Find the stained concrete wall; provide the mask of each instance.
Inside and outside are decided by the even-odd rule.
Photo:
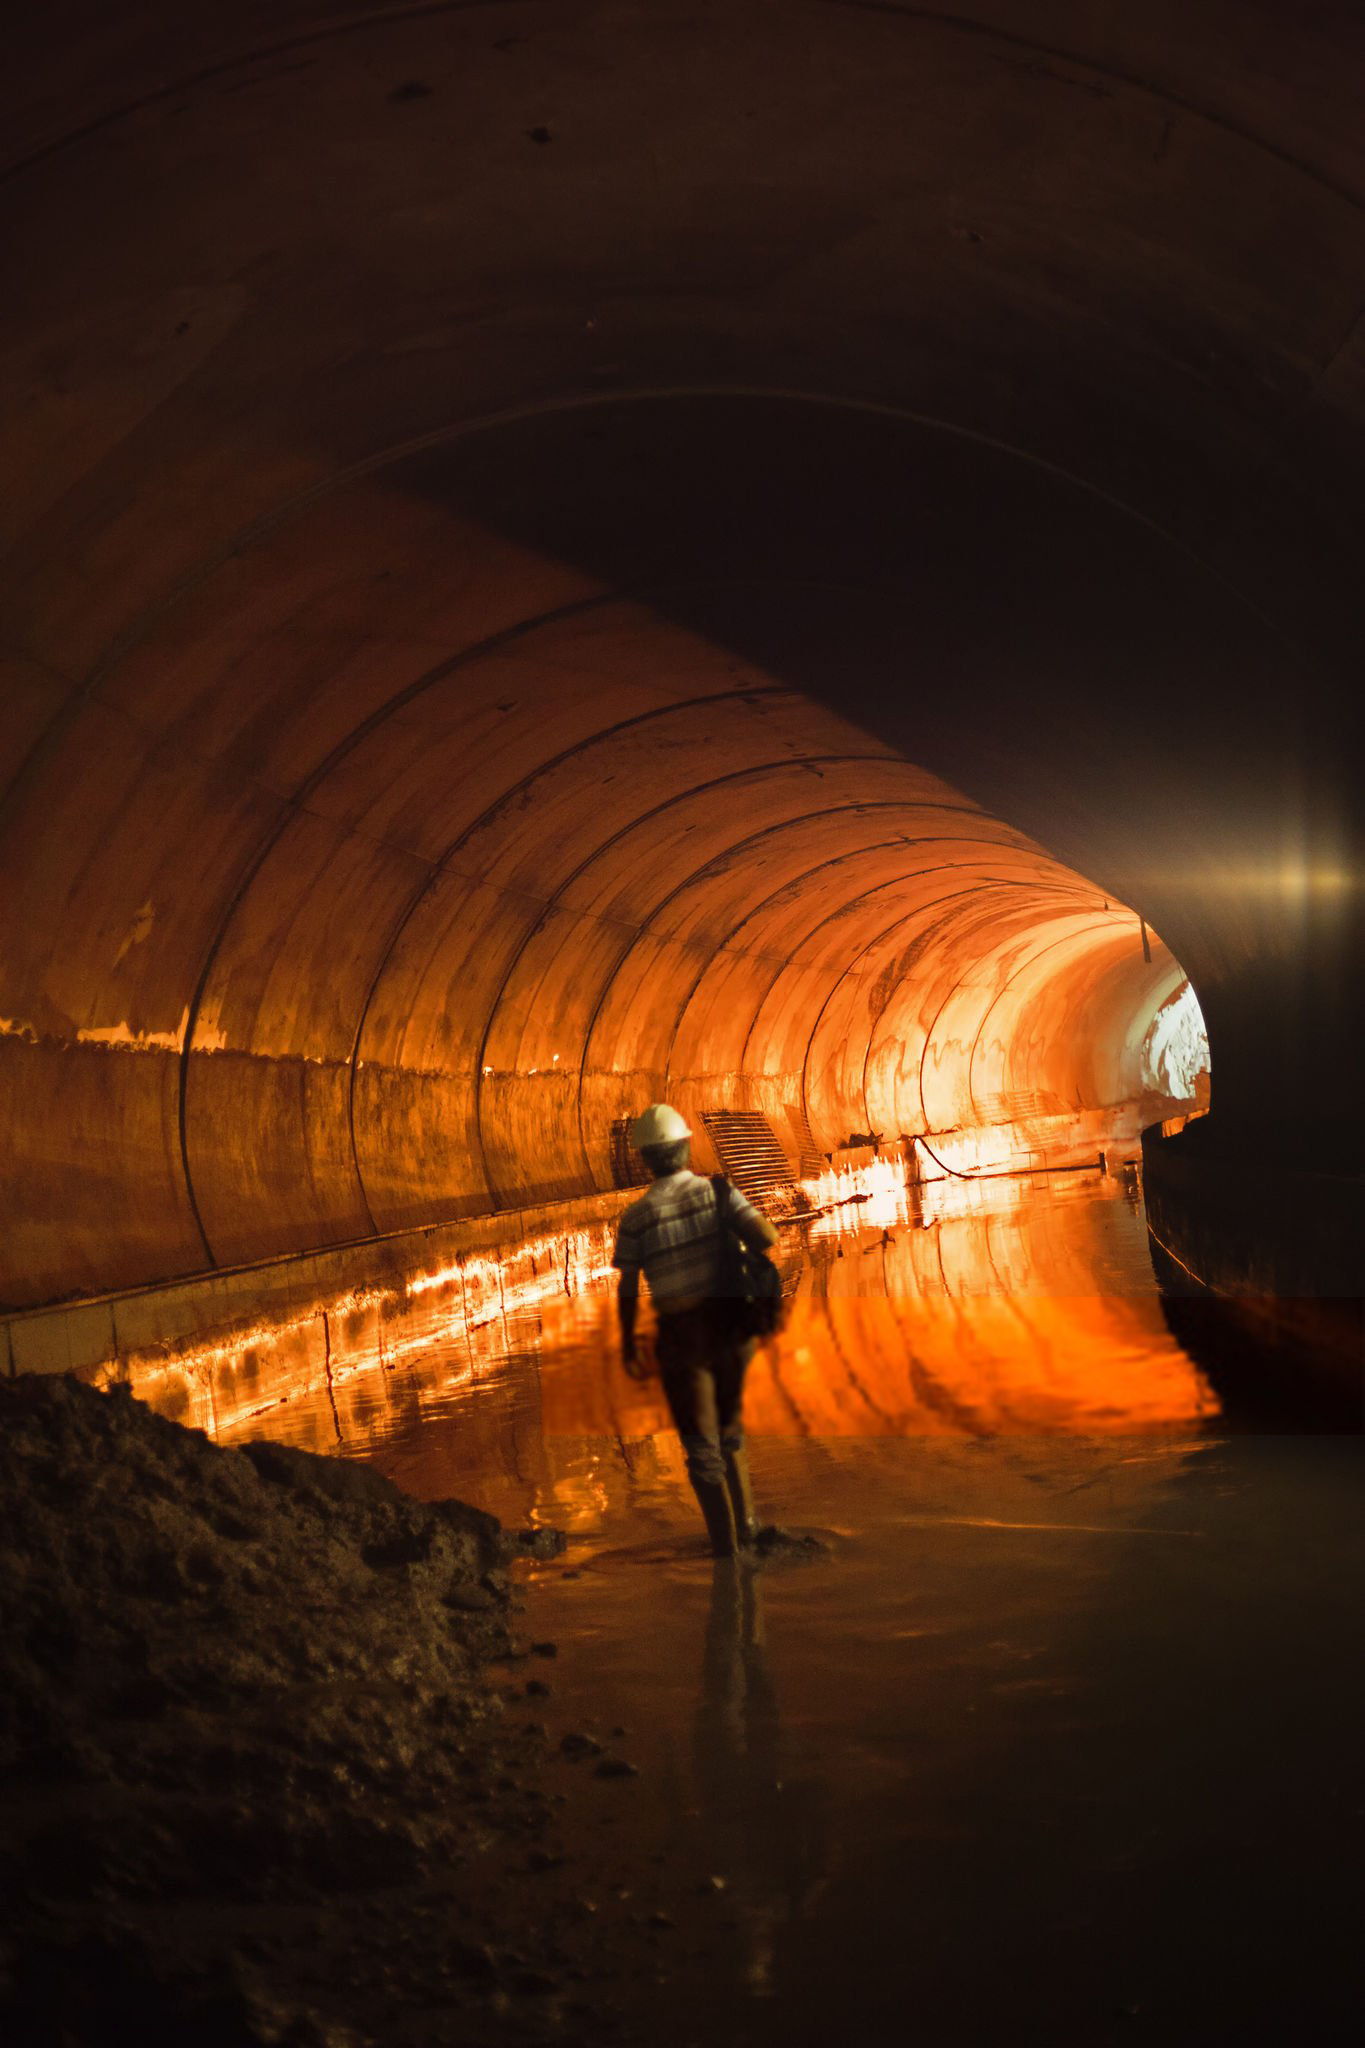
[[[8,77],[7,419],[0,846],[0,1301],[24,1305],[605,1188],[610,1119],[665,1091],[688,1106],[806,1107],[818,1138],[988,1123],[1011,1096],[1093,1107],[1126,1091],[1132,1048],[1175,969],[1136,950],[1140,910],[1193,975],[1211,1030],[1222,1137],[1286,1157],[1326,1143],[1312,1115],[1330,1076],[1335,1146],[1365,1135],[1357,695],[1365,169],[1352,78],[1361,27],[1344,9],[1303,31],[1271,6],[1163,5],[1101,24],[1080,0],[1004,0],[985,16],[813,5],[497,5],[322,18],[312,6],[73,5],[32,20]]]
[[[158,1279],[176,1266],[227,1265],[611,1188],[610,1124],[665,1095],[696,1120],[716,1108],[804,1109],[824,1150],[875,1121],[863,1075],[874,1021],[895,1051],[893,1129],[938,1130],[998,1119],[1001,1087],[1029,1090],[1038,1061],[1015,1022],[1042,1005],[1064,1036],[1068,1006],[1117,952],[1141,963],[1137,919],[954,790],[796,693],[718,666],[714,650],[634,618],[624,651],[600,617],[521,638],[514,686],[499,655],[421,694],[457,697],[379,720],[261,841],[186,877],[179,855],[184,813],[150,803],[138,779],[104,838],[103,863],[74,877],[48,930],[79,936],[83,1007],[57,1032],[20,1017],[3,1040],[16,1129],[29,1132],[24,1189],[52,1184],[52,1134],[73,1118],[100,1170],[64,1160],[60,1221],[26,1200],[12,1219],[13,1293]],[[79,774],[71,798],[29,824],[29,855],[47,878],[79,830]],[[1135,1062],[1112,1094],[1063,1075],[1069,1109],[1137,1093]],[[1144,967],[1127,989],[1133,1016],[1154,1009],[1160,978]],[[187,943],[181,922],[190,890],[197,921],[217,894],[219,927]],[[582,662],[594,687],[563,703],[566,661]],[[401,832],[371,815],[392,808],[395,783],[408,785]],[[900,972],[907,945],[933,939],[920,973]],[[62,748],[65,761],[92,747],[79,722]],[[30,917],[10,928],[14,958],[39,925]],[[444,720],[455,738],[434,755],[431,726]],[[111,899],[140,898],[119,931]],[[850,993],[886,987],[873,1006]],[[357,791],[343,810],[336,781]]]

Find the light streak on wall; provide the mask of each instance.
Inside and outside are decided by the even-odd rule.
[[[498,1333],[486,1352],[505,1346],[510,1324],[550,1299],[571,1297],[610,1275],[611,1225],[536,1237],[499,1253],[475,1254],[414,1275],[399,1285],[361,1288],[312,1304],[300,1314],[242,1327],[219,1339],[137,1353],[99,1370],[96,1384],[124,1383],[153,1406],[216,1436],[235,1429],[323,1386],[334,1392],[339,1382],[365,1372],[390,1370],[428,1350],[447,1352],[460,1341],[471,1348],[462,1373],[473,1374],[478,1366],[473,1341],[482,1331]]]

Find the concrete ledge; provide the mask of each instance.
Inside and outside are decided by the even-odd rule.
[[[532,1208],[499,1212],[128,1291],[11,1314],[0,1321],[0,1369],[8,1373],[72,1373],[97,1384],[126,1382],[164,1411],[207,1427],[266,1401],[283,1377],[297,1386],[383,1357],[386,1333],[422,1297],[448,1321],[474,1328],[522,1300],[579,1286],[608,1259],[615,1218],[639,1190],[631,1189]]]

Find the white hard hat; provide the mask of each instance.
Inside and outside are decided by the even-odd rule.
[[[691,1137],[692,1132],[678,1111],[666,1104],[656,1103],[644,1111],[634,1122],[631,1133],[632,1139],[638,1149],[643,1150],[648,1147],[669,1145]]]

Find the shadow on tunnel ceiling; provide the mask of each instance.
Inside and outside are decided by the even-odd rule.
[[[831,709],[1022,831],[1097,886],[1145,914],[1194,978],[1218,1052],[1223,1130],[1273,1127],[1289,1151],[1304,1149],[1307,1045],[1351,1036],[1349,1019],[1365,998],[1365,964],[1342,939],[1351,875],[1365,865],[1365,821],[1357,775],[1360,706],[1331,660],[1309,662],[1261,612],[1255,598],[1122,504],[1016,449],[891,409],[811,395],[700,390],[641,394],[536,411],[440,442],[403,463],[401,485],[546,558],[576,566],[612,597],[633,599],[759,674]],[[1365,1083],[1343,1070],[1332,1076],[1341,1125],[1365,1128]],[[1347,897],[1302,898],[1285,879],[1316,871],[1348,878]]]
[[[874,407],[760,394],[651,394],[536,413],[463,434],[406,460],[392,481],[546,557],[576,566],[612,595],[636,600],[771,678],[839,712],[1101,880],[1107,858],[1151,884],[1264,836],[1267,822],[1298,812],[1307,760],[1322,770],[1331,698],[1311,704],[1290,654],[1248,602],[1141,519],[1036,461],[968,435]],[[1319,772],[1315,803],[1333,807]]]

